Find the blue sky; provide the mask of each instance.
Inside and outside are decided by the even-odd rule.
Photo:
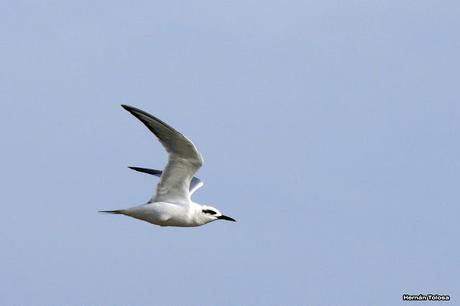
[[[400,305],[402,293],[450,294],[454,302],[460,294],[457,278],[460,273],[459,216],[460,147],[459,140],[460,4],[456,1],[170,1],[0,1],[0,111],[2,221],[0,225],[0,305]],[[198,175],[206,184],[193,196],[196,201],[213,205],[239,222],[215,222],[199,228],[161,228],[125,217],[98,215],[99,209],[117,209],[144,203],[151,195],[157,179],[130,171],[126,166],[163,167],[167,157],[160,145],[138,121],[118,105],[130,104],[157,115],[192,139],[206,160]]]

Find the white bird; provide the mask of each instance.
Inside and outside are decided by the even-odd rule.
[[[125,209],[105,211],[100,212],[115,214],[121,214],[162,226],[192,227],[203,225],[216,220],[237,221],[224,215],[214,207],[193,202],[190,197],[196,190],[203,186],[203,182],[194,176],[203,163],[203,158],[192,142],[186,137],[156,117],[132,106],[122,105],[122,107],[137,118],[155,135],[169,154],[168,163],[163,171],[136,167],[129,167],[134,170],[154,175],[161,177],[156,189],[156,193],[146,204]]]

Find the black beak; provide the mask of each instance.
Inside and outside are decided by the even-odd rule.
[[[219,216],[216,218],[218,219],[230,221],[236,222],[236,220],[230,217],[223,215]]]

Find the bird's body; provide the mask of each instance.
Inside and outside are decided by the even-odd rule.
[[[233,221],[235,220],[220,213],[216,208],[196,203],[191,200],[191,196],[204,182],[193,176],[203,163],[203,158],[191,141],[171,127],[157,118],[139,109],[125,105],[121,105],[128,111],[141,121],[158,139],[169,154],[169,159],[164,171],[135,167],[129,167],[134,170],[161,177],[155,195],[147,204],[129,208],[102,212],[125,215],[154,224],[162,226],[190,227],[199,226],[219,219]]]
[[[193,203],[186,206],[177,205],[172,203],[164,202],[154,202],[126,209],[121,211],[122,214],[154,224],[162,226],[190,227],[199,226],[207,223],[206,220],[202,220],[198,217],[201,211],[201,205]]]

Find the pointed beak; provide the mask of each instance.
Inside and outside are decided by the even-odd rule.
[[[223,215],[220,216],[216,218],[218,219],[230,221],[236,222],[236,220],[230,217]]]

